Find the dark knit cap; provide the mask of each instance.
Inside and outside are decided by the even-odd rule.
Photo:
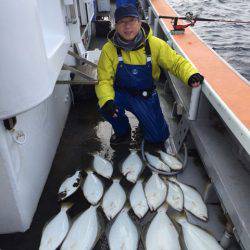
[[[135,17],[139,19],[139,15],[136,7],[132,4],[125,4],[127,5],[123,5],[119,7],[115,10],[115,21],[116,23],[120,20],[125,17]]]

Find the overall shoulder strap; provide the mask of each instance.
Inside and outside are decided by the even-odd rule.
[[[116,48],[118,57],[118,61],[121,62],[123,61],[121,50],[121,48],[117,47]]]
[[[145,44],[145,50],[147,58],[147,62],[151,61],[151,51],[148,39],[146,39]]]

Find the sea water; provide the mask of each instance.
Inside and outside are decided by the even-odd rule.
[[[250,80],[250,24],[221,23],[219,22],[200,22],[198,21],[192,29],[211,47],[236,70],[247,79]],[[250,21],[250,0],[165,0],[177,11],[180,16],[185,16],[186,12],[191,12],[199,17],[217,19],[234,20],[238,19],[239,20]]]

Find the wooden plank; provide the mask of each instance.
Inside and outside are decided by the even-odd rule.
[[[63,64],[63,65],[62,69],[64,70],[68,70],[74,73],[79,75],[84,78],[91,81],[95,81],[97,79],[94,79],[88,75],[83,72],[79,70],[74,68],[74,67]]]
[[[71,51],[68,51],[68,54],[81,61],[94,67],[97,67],[97,64],[94,63],[85,58],[82,57],[75,53]]]

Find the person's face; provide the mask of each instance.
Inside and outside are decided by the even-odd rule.
[[[139,19],[135,17],[124,17],[116,23],[116,30],[122,38],[128,41],[131,41],[135,38],[139,31],[141,27],[141,21],[139,21]]]

